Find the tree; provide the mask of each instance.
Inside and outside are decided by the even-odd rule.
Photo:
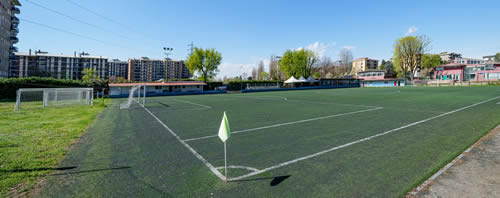
[[[351,50],[347,48],[344,48],[344,49],[340,51],[339,55],[341,71],[343,74],[341,75],[346,75],[351,73],[352,69],[352,62],[353,58]]]
[[[258,80],[263,80],[261,75],[260,77],[260,74],[264,72],[264,65],[263,61],[260,61],[258,65],[257,72],[258,76]]]
[[[269,80],[269,74],[266,72],[261,72],[259,75],[259,80]]]
[[[421,58],[423,54],[428,51],[428,49],[430,42],[428,38],[424,36],[409,36],[398,39],[394,45],[394,62],[395,68],[398,72],[400,76],[404,76],[406,78],[409,73],[410,75],[410,80],[413,81],[414,75],[417,70],[421,64]]]
[[[319,68],[320,68],[319,72],[320,74],[320,78],[325,78],[330,69],[334,66],[332,61],[330,57],[325,57],[327,56],[323,57],[320,63],[319,64]]]
[[[386,62],[383,58],[381,62],[381,63],[378,67],[377,69],[380,70],[384,70],[384,66],[386,63]]]
[[[252,70],[252,79],[254,80],[258,80],[258,76],[257,71],[254,67]]]
[[[496,53],[495,58],[494,57],[495,62],[500,62],[500,53]]]
[[[301,76],[307,77],[312,75],[313,66],[315,67],[319,59],[313,51],[304,49],[298,50],[287,50],[284,54],[279,64],[279,70],[284,72],[287,78],[294,76],[296,77]]]
[[[88,68],[87,68],[82,71],[82,72],[84,75],[82,78],[83,81],[86,82],[91,82],[99,79],[98,74],[96,69]]]
[[[313,75],[314,78],[316,79],[321,78],[321,73],[319,72],[315,72]],[[325,76],[326,76],[326,75],[325,74]]]
[[[441,57],[437,54],[423,54],[421,60],[421,67],[424,68],[433,68],[441,64]]]
[[[218,67],[222,60],[221,53],[216,51],[215,49],[202,49],[195,47],[193,53],[191,53],[186,62],[186,66],[189,68],[190,72],[194,74],[196,72],[200,73],[202,80],[206,83],[211,78],[216,75],[218,71]]]
[[[278,68],[278,62],[275,55],[271,55],[269,65],[269,71],[270,79],[273,80],[279,80],[280,78],[280,76]]]

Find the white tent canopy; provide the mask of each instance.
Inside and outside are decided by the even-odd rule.
[[[308,76],[310,77],[306,80],[309,82],[318,82],[318,80],[315,80],[312,76]]]
[[[287,80],[283,83],[289,84],[294,83],[299,83],[303,82],[296,79],[296,78],[292,76],[293,77],[291,77]]]

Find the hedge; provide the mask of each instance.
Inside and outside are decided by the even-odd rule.
[[[223,86],[223,82],[207,82],[206,84],[208,85],[204,86],[204,89],[205,91],[210,90],[214,90],[218,87]]]
[[[108,87],[108,82],[103,80],[99,80],[92,82],[85,82],[78,80],[61,79],[57,79],[49,77],[29,77],[25,78],[0,78],[0,99],[11,99],[16,98],[16,91],[21,88],[59,88],[82,87],[91,87],[97,90],[101,90]]]
[[[238,91],[246,88],[248,85],[253,86],[271,86],[276,85],[277,82],[281,86],[283,85],[283,81],[278,81],[260,80],[248,80],[246,81],[231,81],[227,86],[227,90],[236,91]]]

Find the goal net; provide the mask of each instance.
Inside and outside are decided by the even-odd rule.
[[[120,104],[120,109],[128,109],[134,102],[144,107],[145,103],[146,90],[146,86],[142,85],[135,85],[130,89],[128,99],[124,102]]]
[[[93,88],[23,88],[18,90],[17,90],[15,110],[20,110],[24,108],[53,106],[62,105],[75,104],[88,105],[92,106],[94,97],[93,96]]]

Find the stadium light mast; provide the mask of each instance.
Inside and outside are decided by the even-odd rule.
[[[169,47],[163,47],[164,52],[166,59],[165,57],[166,61],[165,65],[166,71],[165,75],[166,79],[165,77],[166,82],[168,82],[169,75],[167,74],[169,74],[168,69],[169,71],[169,54],[170,56],[173,50],[173,48]]]

